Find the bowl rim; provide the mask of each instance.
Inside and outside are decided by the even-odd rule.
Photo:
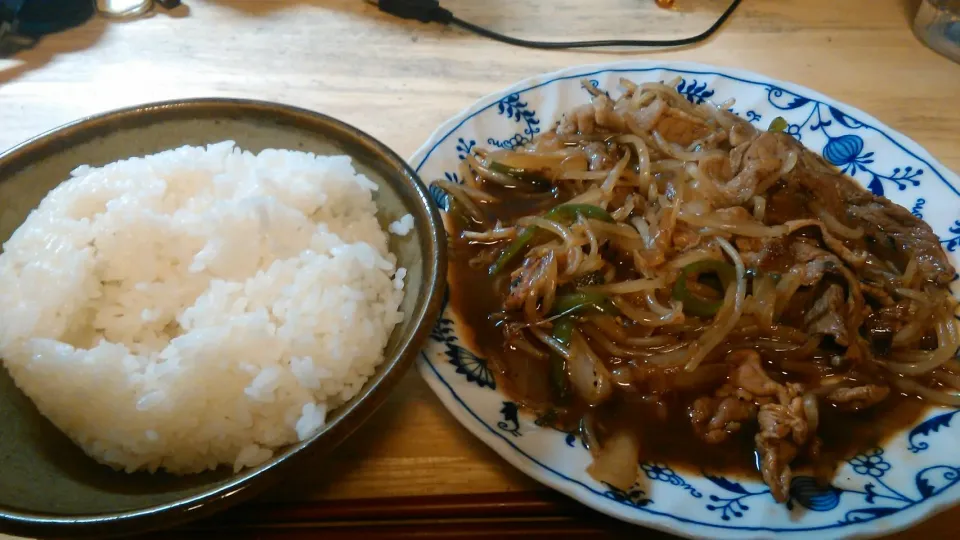
[[[332,450],[363,424],[382,404],[415,360],[439,316],[443,298],[447,265],[445,233],[440,215],[425,185],[407,161],[379,140],[358,128],[323,113],[285,104],[251,99],[204,97],[150,102],[87,116],[56,127],[0,153],[0,180],[17,172],[56,149],[95,138],[89,134],[102,129],[113,131],[129,126],[154,125],[170,119],[191,118],[190,113],[204,113],[199,118],[220,115],[294,121],[304,130],[330,134],[332,140],[359,146],[396,171],[398,191],[405,204],[417,206],[428,216],[424,223],[417,223],[424,256],[424,288],[411,316],[412,331],[402,337],[394,355],[383,360],[381,373],[371,377],[356,396],[338,409],[339,416],[307,440],[290,445],[265,464],[235,473],[218,486],[176,501],[118,512],[68,515],[28,511],[0,506],[0,531],[21,536],[102,537],[144,532],[170,527],[204,517],[253,497],[277,482],[299,462],[320,456]],[[325,444],[318,444],[323,436]]]

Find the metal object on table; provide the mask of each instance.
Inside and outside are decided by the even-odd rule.
[[[96,9],[98,13],[106,17],[127,19],[140,17],[151,11],[156,3],[165,9],[173,9],[181,4],[181,0],[95,0]]]
[[[923,0],[916,14],[913,26],[913,30],[917,37],[933,50],[960,64],[960,0]]]
[[[153,6],[153,0],[96,0],[95,4],[98,14],[112,18],[133,18],[138,17],[152,10]]]

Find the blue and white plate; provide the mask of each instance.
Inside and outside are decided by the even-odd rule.
[[[720,538],[759,538],[779,534],[801,534],[817,531],[830,537],[873,536],[902,529],[960,501],[960,418],[955,410],[933,409],[921,423],[889,440],[882,448],[864,448],[862,453],[842,465],[830,487],[818,487],[811,478],[801,476],[793,479],[790,504],[777,504],[762,482],[675,471],[669,463],[640,463],[639,483],[625,493],[596,482],[584,471],[591,457],[573,435],[538,426],[501,392],[486,360],[474,353],[459,319],[447,305],[417,367],[450,412],[477,437],[527,475],[599,511],[622,520],[684,535]],[[457,181],[457,164],[474,146],[512,148],[553,127],[564,112],[589,100],[579,81],[584,78],[614,94],[620,76],[637,82],[662,81],[683,77],[678,90],[692,102],[736,100],[733,112],[764,128],[778,115],[789,121],[789,133],[876,193],[891,199],[929,222],[957,266],[960,241],[960,179],[914,142],[858,110],[803,87],[743,71],[688,63],[627,62],[574,68],[529,79],[477,102],[438,129],[410,161],[425,181],[443,178]],[[430,189],[442,209],[447,202],[438,188]]]

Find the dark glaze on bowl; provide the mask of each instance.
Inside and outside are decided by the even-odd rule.
[[[351,155],[356,168],[381,187],[374,197],[383,227],[409,212],[415,219],[415,229],[405,237],[390,235],[390,249],[408,271],[403,305],[404,319],[394,330],[388,343],[384,361],[356,397],[331,413],[324,428],[310,439],[283,449],[268,463],[236,474],[224,469],[191,476],[118,472],[89,458],[50,423],[16,387],[5,370],[0,369],[0,525],[0,532],[29,536],[100,537],[134,533],[168,527],[202,517],[252,497],[310,459],[320,459],[361,425],[382,403],[412,363],[438,315],[446,271],[446,246],[440,219],[423,184],[401,157],[368,135],[328,116],[287,106],[246,100],[198,99],[144,105],[96,116],[64,126],[5,152],[0,158],[0,244],[6,240],[49,190],[68,177],[71,170],[81,164],[98,165],[186,145],[201,145],[231,139],[244,149],[282,148],[326,154]]]

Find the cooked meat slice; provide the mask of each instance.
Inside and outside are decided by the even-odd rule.
[[[593,101],[594,109],[594,118],[596,125],[610,131],[618,132],[622,132],[626,130],[626,126],[623,117],[615,111],[613,102],[604,94],[594,95]]]
[[[802,148],[793,137],[782,133],[766,132],[762,132],[751,144],[744,155],[744,167],[752,161],[773,159],[779,161],[780,158],[791,151],[799,153]]]
[[[801,284],[805,286],[811,286],[819,282],[825,273],[838,268],[843,264],[836,255],[806,242],[797,241],[791,244],[790,248],[798,264],[792,269],[801,279]]]
[[[758,414],[759,431],[755,438],[755,443],[760,457],[761,473],[777,502],[786,502],[789,498],[789,492],[792,475],[790,465],[802,446],[806,444],[810,435],[801,397],[796,393],[797,387],[788,387],[780,402],[762,405]]]
[[[806,415],[804,410],[802,398],[795,388],[786,388],[780,399],[780,403],[770,403],[761,406],[758,415],[758,421],[760,429],[760,434],[767,438],[789,439],[798,445],[802,445],[807,442],[808,434]]]
[[[790,497],[789,491],[792,478],[792,471],[790,464],[798,454],[798,447],[790,441],[774,438],[766,438],[761,434],[756,434],[755,439],[756,448],[759,454],[761,474],[775,500],[782,503],[787,502]]]
[[[711,132],[711,128],[706,125],[704,121],[676,108],[670,107],[661,114],[656,122],[654,130],[660,133],[665,140],[678,144],[684,148],[696,141],[705,137]]]
[[[745,165],[735,177],[725,184],[717,186],[720,197],[719,204],[730,206],[735,206],[744,204],[752,199],[756,193],[762,193],[771,185],[778,180],[781,164],[779,159],[766,159],[746,160]]]
[[[756,238],[738,237],[734,241],[746,266],[757,268],[770,272],[782,273],[788,271],[794,262],[794,258],[789,248],[794,239],[788,237]]]
[[[866,251],[858,248],[854,250],[848,247],[839,239],[831,234],[820,220],[807,219],[791,221],[785,224],[790,234],[807,228],[816,227],[819,231],[827,248],[854,269],[860,269],[864,267],[870,254]]]
[[[678,223],[672,236],[672,240],[674,249],[681,252],[694,247],[700,243],[701,237],[694,229],[682,223]]]
[[[861,286],[863,293],[869,296],[884,307],[888,307],[893,305],[896,303],[889,293],[882,288],[862,281]]]
[[[699,164],[701,170],[717,183],[724,184],[730,181],[734,176],[730,159],[724,156],[715,156],[702,159]]]
[[[557,133],[561,135],[570,135],[579,134],[588,135],[596,132],[596,124],[594,108],[592,104],[586,104],[577,107],[564,116],[559,127],[557,129]]]
[[[765,243],[765,239],[753,237],[736,237],[734,241],[738,251],[757,252],[761,251]]]
[[[728,135],[726,131],[720,130],[712,133],[697,143],[701,150],[715,149],[722,143],[728,141]]]
[[[817,300],[812,307],[804,317],[804,321],[810,334],[817,335],[831,335],[837,344],[844,346],[849,345],[847,330],[841,311],[845,304],[843,288],[836,284],[831,284]]]
[[[736,237],[734,242],[744,264],[748,267],[759,268],[762,258],[762,252],[764,245],[764,239],[760,238],[744,237]]]
[[[918,273],[923,279],[941,286],[948,284],[952,278],[954,271],[940,245],[938,238],[927,224],[914,216],[906,209],[893,203],[884,197],[875,196],[851,179],[826,165],[820,157],[803,149],[801,145],[790,137],[782,134],[776,134],[779,143],[788,144],[803,153],[797,165],[786,177],[786,184],[801,188],[812,197],[829,213],[846,223],[860,223],[868,240],[868,249],[884,261],[893,258],[902,265],[911,258],[918,261]],[[755,142],[746,154],[753,150]]]
[[[638,127],[645,131],[653,131],[660,120],[661,116],[670,108],[665,101],[657,96],[652,102],[632,114]]]
[[[728,439],[730,435],[739,431],[744,423],[756,417],[756,406],[749,401],[732,397],[719,398],[701,397],[696,400],[691,407],[689,413],[695,431],[704,441],[713,444],[722,442]]]
[[[770,378],[762,368],[759,354],[752,350],[741,349],[733,352],[727,356],[726,361],[730,364],[736,366],[730,376],[730,383],[734,386],[742,389],[757,397],[770,397],[777,396],[784,391],[784,387]]]
[[[863,206],[855,206],[849,210],[852,214],[866,223],[864,227],[868,238],[872,239],[874,246],[892,245],[898,253],[897,259],[903,263],[911,259],[916,260],[918,265],[917,273],[925,280],[932,282],[939,286],[945,286],[951,282],[954,272],[941,246],[938,238],[933,232],[929,225],[912,215],[908,210],[882,198],[877,198]]]
[[[852,388],[839,388],[832,391],[826,396],[826,400],[843,410],[860,410],[873,406],[889,396],[889,387],[871,384],[861,386]]]
[[[892,337],[910,321],[913,313],[910,300],[903,300],[892,305],[885,306],[869,314],[866,318],[863,327],[874,351],[880,356],[886,356],[892,346]]]
[[[730,136],[729,137],[731,146],[738,148],[743,146],[745,152],[747,147],[745,146],[757,139],[760,134],[752,125],[747,122],[736,122],[730,132]]]
[[[600,142],[592,142],[584,145],[584,150],[587,156],[589,164],[589,170],[602,170],[610,168],[614,164],[614,160],[610,156],[605,145]]]
[[[511,280],[509,294],[504,302],[504,308],[509,309],[518,309],[522,307],[529,296],[539,297],[540,293],[540,288],[546,284],[549,279],[549,272],[551,268],[555,271],[555,259],[552,252],[542,257],[527,257],[522,266],[511,274]]]

